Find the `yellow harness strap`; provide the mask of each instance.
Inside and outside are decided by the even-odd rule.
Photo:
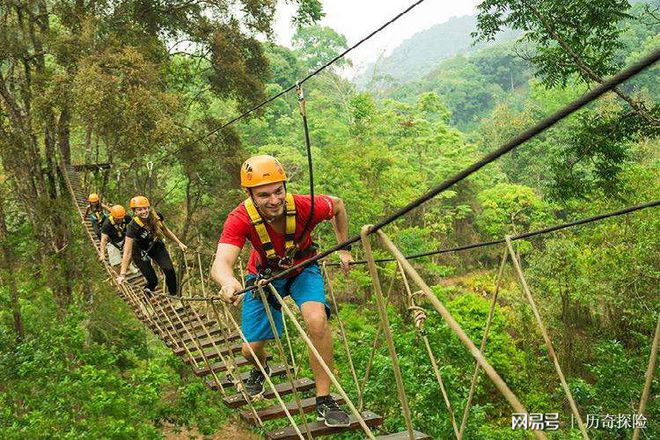
[[[143,222],[138,216],[134,216],[133,218],[134,220],[140,227],[145,228],[146,228],[144,223]],[[159,225],[162,229],[164,227],[162,220],[159,219],[158,222]]]
[[[110,222],[115,228],[115,229],[118,233],[120,237],[124,235],[125,227],[126,226],[124,221],[123,221],[118,225],[115,221],[114,217],[111,214],[108,218]]]
[[[268,260],[273,259],[278,257],[276,253],[265,225],[264,219],[260,215],[251,198],[244,200],[244,205],[250,218],[252,225],[256,231],[265,253]],[[285,250],[286,256],[291,256],[297,249],[296,245],[294,241],[296,225],[296,213],[297,213],[293,196],[291,193],[287,193],[286,198],[285,213],[286,219],[285,242]]]

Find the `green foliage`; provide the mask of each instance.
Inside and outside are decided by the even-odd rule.
[[[477,227],[490,237],[497,238],[507,235],[514,235],[522,231],[527,231],[543,228],[552,218],[549,207],[535,192],[532,188],[526,187],[521,185],[500,183],[493,187],[482,191],[478,194],[477,199],[482,207],[482,211],[477,219]]]
[[[308,72],[315,70],[335,57],[347,48],[347,40],[343,35],[339,34],[329,27],[321,26],[311,26],[307,27],[301,27],[297,29],[292,41],[297,57]],[[346,65],[349,61],[345,58],[342,58],[334,65],[339,66]]]
[[[462,129],[471,129],[495,107],[496,102],[506,99],[512,99],[508,94],[519,93],[519,89],[525,87],[530,75],[528,64],[515,56],[514,46],[510,44],[483,49],[468,56],[460,55],[442,61],[429,73],[419,80],[397,87],[391,87],[386,94],[397,99],[408,101],[428,91],[432,91],[439,95],[451,113],[450,122]]]
[[[390,322],[395,341],[410,405],[413,410],[416,428],[436,438],[447,438],[453,435],[440,390],[432,371],[430,361],[420,336],[395,313],[394,309],[390,309]],[[444,383],[454,408],[461,412],[470,382],[465,380],[474,368],[474,361],[448,327],[426,306],[429,318],[425,325],[426,334],[439,364]],[[397,402],[396,387],[385,345],[383,342],[377,350],[371,371],[380,373],[371,375],[364,394],[368,409],[386,416],[384,432],[395,432],[405,430],[405,424]],[[507,332],[506,311],[498,308],[491,328],[487,355],[495,367],[513,387],[524,372],[524,359]],[[341,316],[350,337],[352,354],[358,371],[363,371],[370,356],[376,329],[375,311],[368,312],[344,305],[341,310]],[[446,300],[446,306],[473,339],[479,341],[489,306],[488,299],[464,292],[455,292],[454,299]],[[511,421],[503,419],[502,424],[479,428],[485,419],[506,410],[508,404],[502,399],[492,402],[489,385],[481,381],[475,395],[473,414],[468,425],[469,438],[487,439],[489,430],[503,430]],[[336,355],[341,377],[349,377],[343,351],[338,349]],[[353,387],[347,379],[346,386]]]
[[[523,38],[535,45],[535,52],[529,59],[537,68],[536,76],[547,86],[565,86],[573,75],[577,75],[587,81],[593,81],[595,76],[602,77],[613,73],[619,67],[613,60],[616,51],[623,46],[618,37],[621,31],[617,23],[625,17],[630,5],[627,0],[582,1],[558,2],[549,0],[531,3],[519,0],[486,0],[478,6],[477,30],[474,35],[483,40],[492,39],[498,32],[507,27],[527,32]],[[589,75],[578,63],[584,63],[593,74]]]
[[[157,426],[165,419],[180,426],[196,426],[201,433],[212,434],[227,420],[228,414],[218,395],[196,379],[191,382],[178,376],[178,368],[171,368],[173,357],[148,341],[144,331],[115,300],[103,304],[116,315],[108,320],[107,309],[102,316],[86,315],[82,312],[73,311],[62,320],[42,321],[43,327],[29,331],[24,342],[16,344],[7,333],[0,334],[0,362],[1,380],[5,386],[0,393],[3,410],[0,416],[0,432],[3,438],[78,438],[157,439],[162,437]],[[29,307],[23,307],[26,322],[34,322],[38,315],[31,313]],[[55,312],[52,305],[44,315]],[[91,331],[84,327],[92,322]],[[98,329],[93,323],[100,320]]]

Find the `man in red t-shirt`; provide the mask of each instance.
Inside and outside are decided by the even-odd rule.
[[[267,278],[276,273],[313,257],[316,253],[310,234],[315,226],[325,220],[331,220],[339,243],[348,239],[348,222],[345,208],[341,199],[323,195],[315,196],[313,210],[310,195],[288,195],[286,188],[287,177],[281,164],[273,156],[263,155],[249,158],[241,167],[241,184],[249,197],[230,213],[223,227],[211,273],[212,278],[220,285],[223,299],[236,305],[242,300],[242,332],[268,375],[271,369],[266,362],[265,344],[274,337],[262,300],[256,291],[235,298],[235,292],[242,290],[242,285],[234,276],[233,267],[246,241],[249,240],[252,246],[248,266],[247,284],[253,284],[261,277]],[[284,278],[273,281],[273,286],[282,297],[290,295],[302,312],[311,340],[326,364],[333,369],[332,334],[328,324],[330,309],[325,298],[324,281],[317,263],[312,263]],[[330,380],[315,356],[310,353],[310,361],[316,383],[316,399],[318,419],[333,427],[350,425],[348,416],[330,396]],[[246,342],[241,352],[254,366],[246,383],[246,391],[252,396],[260,396],[264,391],[265,377],[257,367]],[[269,307],[274,319],[278,334],[282,335],[282,318],[280,305],[275,298],[269,298]],[[352,259],[349,248],[338,251],[343,270],[347,272]]]

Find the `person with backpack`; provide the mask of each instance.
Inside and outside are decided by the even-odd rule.
[[[126,214],[125,208],[120,205],[115,205],[110,208],[110,214],[103,223],[101,227],[100,260],[105,262],[106,248],[107,250],[108,262],[115,272],[119,275],[122,259],[122,255],[127,226],[132,221],[132,217]]]
[[[99,194],[95,193],[91,193],[88,197],[88,205],[82,217],[82,223],[84,224],[86,220],[90,220],[92,227],[97,238],[101,239],[101,226],[107,217],[104,211],[110,211],[110,207],[101,202]]]
[[[152,265],[152,261],[156,262],[163,272],[169,295],[178,296],[178,289],[176,273],[173,266],[172,260],[163,240],[164,236],[176,243],[183,252],[188,249],[165,224],[163,214],[152,209],[149,200],[143,196],[136,196],[131,199],[130,206],[134,214],[132,220],[127,226],[121,266],[117,281],[121,284],[132,259],[148,283],[144,289],[146,296],[151,297],[158,284],[158,278]]]

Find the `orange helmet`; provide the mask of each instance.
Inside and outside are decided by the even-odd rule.
[[[131,209],[140,208],[146,208],[150,207],[150,203],[148,199],[146,197],[142,196],[134,196],[130,201],[129,205]]]
[[[251,157],[245,161],[241,167],[241,171],[240,175],[241,181],[241,186],[245,188],[251,188],[268,184],[287,181],[287,177],[283,167],[279,161],[274,157],[269,155],[261,155]]]
[[[100,199],[98,194],[96,193],[91,193],[88,197],[88,202],[93,203],[95,203],[99,201]]]
[[[114,205],[113,207],[112,205],[110,212],[113,218],[117,219],[121,219],[125,217],[126,213],[125,209],[123,206],[119,205]]]

